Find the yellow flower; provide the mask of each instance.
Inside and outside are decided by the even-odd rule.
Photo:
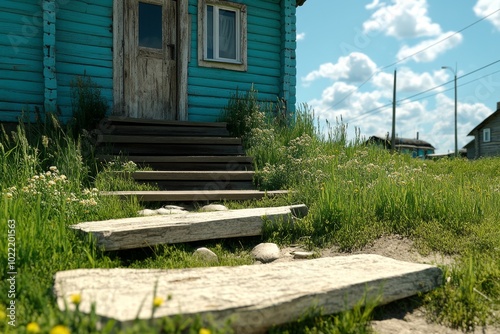
[[[164,302],[164,299],[162,297],[156,296],[153,300],[153,307],[156,308],[160,307]]]
[[[205,328],[201,328],[199,331],[199,334],[211,334],[211,330]]]
[[[50,330],[49,334],[71,334],[69,328],[63,325],[57,325]]]
[[[35,322],[31,322],[27,324],[26,331],[29,333],[39,333],[41,331],[39,325]]]
[[[70,297],[70,301],[75,305],[79,305],[81,302],[81,295],[79,294],[72,294]]]
[[[4,310],[2,309],[0,309],[0,323],[4,321],[7,317],[7,316]]]

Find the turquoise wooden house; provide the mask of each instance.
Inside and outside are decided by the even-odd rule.
[[[99,87],[109,106],[110,113],[129,117],[168,120],[215,121],[233,93],[249,91],[253,87],[258,93],[259,99],[269,101],[283,100],[289,112],[294,110],[296,82],[296,9],[306,0],[34,0],[1,0],[0,5],[0,24],[2,28],[0,39],[0,122],[17,122],[22,111],[32,113],[36,108],[47,111],[60,111],[63,121],[72,118],[71,83],[78,76],[86,75]]]

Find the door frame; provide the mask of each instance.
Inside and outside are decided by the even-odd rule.
[[[188,0],[177,0],[177,45],[176,49],[177,71],[177,111],[176,120],[183,121],[188,121],[187,85],[189,54],[189,43],[190,39],[189,32],[189,27],[190,21],[188,11]],[[113,0],[113,102],[113,115],[120,116],[124,116],[125,97],[124,92],[124,49],[125,45],[124,36],[124,30],[125,20],[124,11],[126,0]]]

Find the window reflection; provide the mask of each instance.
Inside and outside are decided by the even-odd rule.
[[[139,2],[139,46],[158,49],[162,49],[162,6],[146,3]]]

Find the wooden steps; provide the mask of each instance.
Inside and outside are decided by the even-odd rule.
[[[252,158],[246,156],[240,138],[231,137],[224,123],[211,123],[164,121],[111,117],[101,123],[102,127],[99,137],[102,149],[99,159],[105,161],[111,161],[118,155],[143,167],[151,167],[154,171],[135,172],[131,175],[137,182],[155,184],[161,190],[156,192],[150,191],[135,192],[127,191],[103,193],[107,195],[116,195],[122,197],[137,196],[142,201],[161,201],[165,202],[239,200],[263,198],[267,193],[255,190],[253,183]],[[274,196],[286,192],[268,192],[267,195]]]

